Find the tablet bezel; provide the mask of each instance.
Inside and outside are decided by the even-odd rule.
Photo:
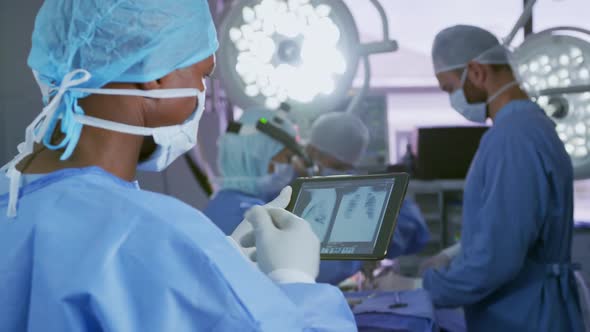
[[[320,254],[321,260],[380,260],[385,258],[397,223],[397,219],[407,190],[409,179],[409,174],[405,173],[389,173],[384,174],[356,176],[352,175],[344,175],[321,177],[313,177],[297,178],[291,185],[293,189],[290,203],[286,209],[291,212],[293,212],[300,191],[304,183],[313,182],[356,181],[360,181],[384,179],[394,179],[393,189],[386,206],[382,224],[379,231],[373,253],[369,254]]]

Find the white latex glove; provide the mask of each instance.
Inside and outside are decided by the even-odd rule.
[[[283,209],[273,208],[267,208],[255,206],[246,213],[246,219],[253,225],[257,250],[256,257],[258,268],[277,283],[314,283],[319,271],[320,255],[320,242],[308,222]]]
[[[256,251],[254,231],[252,225],[244,219],[236,228],[231,235],[228,237],[232,244],[238,248],[243,254],[247,258],[254,263],[256,262]],[[271,208],[271,207],[283,209],[287,207],[290,201],[292,192],[292,188],[289,186],[283,188],[279,195],[272,201],[263,206],[266,208]]]
[[[436,255],[429,258],[421,263],[419,271],[419,275],[423,275],[427,269],[437,269],[444,268],[448,267],[451,261],[460,253],[461,247],[459,243],[443,250]]]

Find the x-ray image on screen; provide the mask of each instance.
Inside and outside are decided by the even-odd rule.
[[[380,179],[382,180],[333,181],[309,182],[303,184],[296,199],[293,212],[310,223],[311,227],[322,243],[322,253],[347,253],[372,252],[378,231],[381,226],[386,206],[394,186],[394,179]]]
[[[330,236],[330,242],[368,242],[372,240],[381,218],[381,211],[387,199],[387,192],[382,190],[377,192],[371,185],[357,188],[354,192],[347,193],[342,197],[336,217],[337,223],[335,223]]]
[[[336,190],[332,188],[328,188],[326,189],[317,189],[308,191],[310,201],[309,203],[302,212],[300,216],[309,222],[314,232],[320,240],[325,238],[327,232],[329,227],[334,208],[336,204]]]

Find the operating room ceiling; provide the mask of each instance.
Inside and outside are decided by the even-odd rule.
[[[447,0],[443,1],[423,0],[386,0],[381,1],[388,15],[391,36],[398,41],[400,48],[396,53],[378,55],[371,57],[373,71],[372,86],[384,88],[393,87],[430,87],[436,85],[430,58],[430,50],[435,34],[444,28],[456,24],[468,24],[480,26],[491,31],[501,38],[507,35],[521,13],[522,0]],[[559,25],[573,25],[590,29],[590,22],[582,15],[572,15],[572,13],[590,12],[590,0],[539,0],[535,10],[535,31]],[[354,0],[344,0],[359,23],[358,27],[362,41],[378,40],[381,36],[381,25],[374,23],[380,21],[377,12],[364,1]],[[357,87],[362,81],[362,69],[359,69],[356,82]],[[520,33],[514,41],[521,44],[523,37]]]

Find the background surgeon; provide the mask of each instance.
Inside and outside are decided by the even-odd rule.
[[[461,246],[447,268],[429,269],[424,273],[423,286],[430,294],[435,305],[446,307],[463,306],[468,329],[476,331],[583,331],[571,256],[573,220],[573,171],[571,161],[555,130],[555,125],[540,107],[530,100],[520,88],[510,67],[507,52],[490,32],[474,26],[454,26],[441,31],[435,38],[432,54],[436,74],[442,90],[449,93],[452,107],[468,119],[475,122],[485,122],[489,117],[494,124],[483,136],[467,176],[464,195]]]
[[[370,137],[368,128],[357,116],[343,112],[334,112],[322,115],[314,123],[311,130],[310,139],[306,148],[309,155],[319,166],[320,176],[353,174],[357,173],[356,168],[368,146]],[[427,244],[430,238],[428,229],[418,207],[410,199],[405,199],[400,210],[394,235],[387,253],[387,258],[393,258],[418,252]],[[333,283],[337,283],[359,271],[362,265],[362,261],[323,261],[320,267],[320,273],[318,280]]]
[[[37,73],[46,105],[41,114],[27,129],[25,142],[19,146],[19,155],[3,168],[0,182],[0,269],[0,331],[71,331],[94,330],[117,331],[288,331],[312,330],[355,331],[354,319],[340,291],[332,286],[313,284],[319,262],[319,243],[307,223],[282,209],[289,202],[289,187],[269,206],[252,209],[243,228],[252,228],[256,241],[258,269],[236,248],[245,245],[240,237],[229,239],[201,213],[173,198],[141,190],[132,182],[137,169],[160,171],[196,144],[197,130],[205,99],[204,78],[212,72],[217,44],[216,33],[206,0],[103,0],[99,1],[56,0],[45,2],[37,15],[28,64]]]

